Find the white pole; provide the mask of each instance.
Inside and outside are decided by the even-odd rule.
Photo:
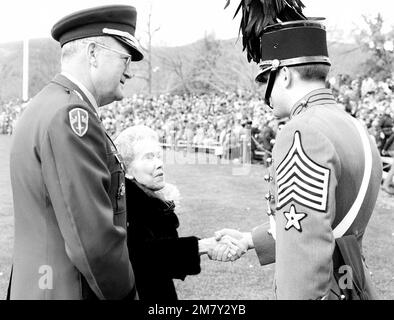
[[[28,91],[29,81],[29,41],[27,38],[23,40],[23,87],[22,98],[25,103],[28,99],[29,95]]]

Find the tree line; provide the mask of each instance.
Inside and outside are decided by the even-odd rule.
[[[147,28],[147,42],[143,45],[145,53],[145,60],[132,64],[133,72],[137,79],[130,80],[125,88],[127,96],[136,93],[148,94],[168,93],[194,93],[235,91],[241,89],[258,90],[258,86],[254,83],[254,79],[259,70],[257,65],[247,63],[246,55],[242,51],[241,39],[219,40],[212,34],[206,34],[204,38],[192,44],[178,47],[158,47],[152,46],[152,40],[156,33],[160,32],[160,28],[153,28],[150,17]],[[355,37],[355,43],[351,44],[347,43],[329,42],[329,53],[333,64],[331,76],[343,74],[355,77],[372,76],[378,81],[392,76],[393,68],[393,51],[394,29],[387,33],[383,32],[383,18],[379,15],[374,18],[364,17],[366,27],[358,32]],[[60,71],[60,49],[57,42],[51,39],[34,39],[29,42],[30,59],[29,64],[29,96],[33,96]],[[22,93],[22,42],[0,45],[0,102],[6,102],[12,99],[21,99]]]

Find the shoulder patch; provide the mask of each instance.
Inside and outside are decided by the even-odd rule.
[[[69,111],[69,117],[70,125],[75,134],[76,134],[80,137],[83,137],[86,133],[88,129],[89,117],[88,112],[85,110],[81,108],[75,108]]]
[[[327,208],[328,193],[329,185],[330,169],[324,167],[317,164],[308,157],[302,147],[301,136],[300,132],[296,131],[294,135],[293,143],[285,158],[276,169],[276,178],[278,190],[278,196],[277,209],[281,209],[287,204],[293,201],[307,207],[318,211],[325,212]]]

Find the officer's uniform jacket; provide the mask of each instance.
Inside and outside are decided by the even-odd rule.
[[[11,282],[11,299],[82,299],[92,297],[103,299],[117,299],[134,296],[134,275],[130,264],[126,242],[126,223],[124,173],[121,160],[112,141],[107,135],[95,109],[79,87],[62,75],[58,75],[29,104],[19,121],[13,139],[11,151],[11,177],[15,216],[15,232],[12,281]]]
[[[364,173],[364,151],[360,135],[349,115],[338,107],[329,89],[320,89],[311,92],[292,108],[289,122],[278,133],[273,155],[271,186],[272,194],[271,203],[275,202],[276,243],[264,226],[257,227],[252,233],[256,251],[262,266],[276,261],[274,290],[278,299],[317,299],[335,297],[331,285],[333,281],[333,266],[332,259],[335,243],[333,230],[346,214],[356,199]],[[354,234],[361,248],[364,233],[376,202],[381,180],[382,170],[379,154],[374,141],[370,138],[372,157],[372,171],[368,188],[359,213],[346,235]],[[366,271],[367,285],[370,285],[369,273]],[[370,286],[370,295],[374,295]]]

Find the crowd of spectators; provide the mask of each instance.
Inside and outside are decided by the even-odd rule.
[[[241,156],[242,143],[247,135],[248,128],[253,128],[254,139],[249,142],[259,148],[259,144],[265,143],[262,133],[266,133],[265,127],[276,128],[276,122],[260,97],[249,92],[239,92],[235,93],[192,95],[178,95],[164,94],[147,98],[141,95],[137,95],[101,108],[101,116],[103,123],[107,130],[112,136],[116,136],[125,128],[131,125],[143,124],[152,128],[158,132],[163,144],[178,146],[181,142],[185,145],[189,145],[212,148],[218,147],[224,149],[223,154],[235,158]]]
[[[119,102],[115,102],[100,109],[100,116],[105,127],[111,136],[115,138],[122,130],[131,125],[143,124],[152,128],[158,132],[162,143],[177,146],[181,142],[188,145],[220,148],[224,157],[237,158],[241,156],[241,150],[245,141],[251,146],[253,159],[257,150],[270,154],[277,130],[286,119],[282,119],[278,122],[264,103],[260,93],[244,92],[239,91],[220,94],[184,95],[162,94],[150,97],[142,95],[134,95]],[[347,77],[331,78],[328,84],[333,90],[340,105],[348,112],[365,123],[369,130],[371,135],[375,136],[379,149],[383,153],[394,150],[394,143],[388,147],[387,142],[394,140],[389,138],[393,134],[394,104],[394,82],[391,78],[384,81],[376,82],[372,78],[360,79],[351,79]],[[0,129],[2,134],[12,134],[18,116],[26,105],[17,100],[0,105]]]
[[[184,96],[165,94],[147,98],[141,95],[137,95],[103,108],[102,115],[103,122],[108,131],[115,136],[127,126],[135,124],[143,124],[153,128],[162,136],[162,142],[171,145],[177,145],[180,140],[189,144],[209,147],[222,146],[226,155],[235,158],[239,157],[245,137],[249,140],[246,129],[251,128],[251,140],[252,156],[255,150],[271,152],[278,126],[287,119],[278,122],[272,115],[259,93],[243,92],[235,93],[194,95]],[[340,106],[349,113],[364,122],[370,132],[375,138],[380,151],[383,156],[394,149],[394,144],[387,145],[393,140],[388,138],[393,134],[394,114],[394,82],[392,78],[385,81],[375,81],[371,78],[359,79],[352,79],[348,77],[340,76],[331,80],[326,84],[332,88]]]
[[[393,79],[388,79],[384,81],[375,82],[372,78],[367,78],[362,80],[356,79],[344,81],[343,85],[337,86],[333,85],[334,93],[338,96],[338,101],[346,111],[362,121],[363,121],[369,130],[371,135],[375,136],[379,147],[382,147],[380,141],[379,137],[384,135],[382,128],[388,126],[393,127],[394,111],[394,83]],[[391,133],[386,131],[386,135]]]
[[[394,151],[394,144],[390,143],[393,139],[388,139],[393,135],[394,119],[394,83],[393,79],[389,79],[377,82],[371,78],[347,80],[340,86],[333,86],[334,91],[338,98],[338,101],[347,112],[364,122],[368,129],[370,134],[374,136],[381,155],[384,156],[390,151]]]

